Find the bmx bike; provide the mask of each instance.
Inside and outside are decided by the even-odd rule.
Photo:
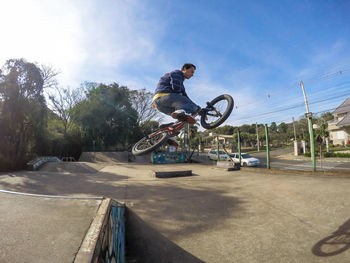
[[[234,104],[233,98],[229,94],[224,94],[217,97],[211,101],[206,103],[207,105],[206,107],[201,109],[201,115],[200,122],[202,127],[206,129],[212,129],[217,127],[223,123],[230,115],[232,111]],[[177,135],[187,122],[185,121],[177,121],[177,122],[161,128],[154,132],[144,137],[139,141],[135,143],[132,149],[132,154],[136,156],[139,155],[146,154],[155,150],[165,143],[171,137]],[[193,117],[197,116],[198,114],[197,112]]]

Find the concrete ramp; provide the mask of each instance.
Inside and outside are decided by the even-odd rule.
[[[123,163],[128,162],[128,153],[127,151],[124,151],[120,152],[83,152],[80,157],[79,160],[81,162],[106,163]]]
[[[58,263],[73,262],[77,263],[84,262],[103,262],[98,260],[108,258],[112,262],[124,262],[124,206],[108,198],[96,197],[79,197],[36,195],[0,190],[0,231],[1,235],[0,244],[1,251],[0,256],[0,262],[27,262],[39,263],[43,262]]]
[[[39,168],[40,171],[46,172],[67,173],[95,173],[97,172],[104,167],[104,165],[92,163],[84,162],[59,162],[61,163],[53,162],[48,162]]]
[[[121,163],[125,163],[129,162],[137,164],[138,163],[144,164],[149,163],[151,163],[151,154],[149,154],[138,156],[134,156],[126,151],[123,151],[119,152],[83,152],[79,158],[79,162],[96,163],[106,163],[110,164]]]
[[[144,154],[146,155],[134,156],[134,158],[130,158],[130,161],[133,163],[141,163],[145,164],[147,163],[151,163],[151,154]]]

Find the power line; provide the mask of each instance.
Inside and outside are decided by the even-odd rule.
[[[344,81],[346,82],[339,83],[315,92],[310,94],[309,96],[311,100],[310,104],[315,105],[322,105],[323,102],[328,102],[345,96],[350,95],[349,91],[349,87],[350,81]],[[303,104],[299,96],[292,96],[292,102],[287,107],[285,106],[269,112],[260,113],[260,114],[249,115],[236,120],[237,121],[256,119],[258,117],[262,117],[272,115],[272,116],[264,119],[271,119],[274,114],[282,112],[303,107]],[[317,82],[321,80],[330,79],[340,75],[344,75],[343,73],[350,72],[350,67],[344,67],[340,69],[333,72],[323,74],[318,77],[305,79],[308,81],[308,84]],[[237,107],[242,108],[247,107],[253,104],[255,105],[259,105],[261,101],[265,101],[273,97],[279,97],[275,95],[278,95],[282,93],[286,94],[286,90],[296,90],[296,88],[300,88],[296,85],[293,85],[272,93],[268,93],[267,97],[253,101],[244,105]],[[327,93],[335,90],[330,98]],[[270,108],[278,104],[275,103],[269,104]],[[291,97],[289,97],[287,102],[291,102]],[[328,98],[324,98],[325,95]],[[326,112],[325,110],[320,112]],[[309,81],[312,80],[312,82]]]
[[[300,103],[299,103],[290,107],[277,109],[273,111],[269,112],[262,113],[260,114],[256,114],[240,118],[241,119],[234,120],[236,121],[249,120],[254,119],[258,117],[270,115],[275,113],[279,113],[285,111],[292,110],[290,109],[300,108],[304,106],[304,103],[302,102]],[[329,97],[329,98],[317,101],[310,102],[309,104],[316,104],[322,102],[329,101],[340,98],[340,97],[344,97],[344,95],[350,95],[350,92],[345,93],[347,94],[343,94],[335,96]],[[342,106],[345,107],[349,107],[347,106]],[[339,108],[343,108],[341,107],[336,107]]]
[[[319,80],[332,79],[330,78],[334,77],[338,75],[341,75],[350,71],[350,68],[346,69],[340,70],[339,71],[327,74],[324,75],[324,76],[313,79],[311,80],[313,81],[307,81],[308,86],[310,84],[312,84],[318,82]]]
[[[318,81],[319,80],[327,78],[330,78],[334,76],[341,75],[350,71],[350,63],[345,63],[347,64],[337,65],[333,66],[333,69],[328,70],[331,72],[327,72],[318,76],[313,77],[309,78],[305,78],[301,76],[302,77],[304,82],[307,82],[307,84],[313,83]],[[310,81],[312,82],[309,82]]]
[[[348,92],[344,94],[338,95],[321,100],[312,102],[308,103],[310,104],[313,104],[326,101],[338,98],[343,97],[347,95],[350,95],[350,94],[349,90]]]
[[[343,89],[347,89],[348,87],[349,86],[342,87],[341,86],[350,84],[350,81],[346,81],[332,86],[328,88],[324,88],[320,91],[318,92],[310,93],[309,97],[312,99],[318,99],[313,97],[316,95],[320,95],[324,93],[329,92],[335,89],[339,92],[340,91]],[[249,103],[247,103],[241,106],[235,107],[238,108],[244,108],[254,104],[255,105],[262,101],[269,99],[272,97],[276,97],[276,95],[283,93],[285,94],[285,90],[290,89],[291,89],[289,86],[288,88],[280,90],[277,92],[272,93],[268,93],[268,98],[265,97],[261,99],[258,99]],[[299,100],[299,95],[292,97],[298,100]],[[290,97],[288,101],[292,101]],[[300,88],[296,86],[295,86],[294,88]],[[272,106],[275,104],[269,104]],[[339,89],[340,86],[341,88]]]

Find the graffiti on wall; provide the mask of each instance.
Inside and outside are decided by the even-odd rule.
[[[159,152],[157,152],[152,153],[152,163],[156,164],[175,163],[184,163],[187,161],[186,154],[185,152],[164,152],[166,153]]]
[[[91,262],[96,263],[124,263],[125,261],[125,218],[124,220],[125,209],[124,205],[121,205],[114,201],[112,201],[111,205],[108,212],[108,216],[105,217],[105,221],[102,228],[96,245],[94,254],[93,259]]]

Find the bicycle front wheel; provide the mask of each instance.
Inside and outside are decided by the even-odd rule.
[[[134,145],[132,149],[132,154],[136,156],[139,155],[146,154],[153,151],[158,148],[163,144],[166,142],[169,137],[168,133],[166,132],[161,132],[151,137],[145,137],[143,138]]]
[[[212,129],[217,127],[223,123],[230,115],[232,111],[234,104],[233,98],[229,95],[228,94],[224,94],[217,97],[210,102],[206,109],[206,113],[201,116],[201,124],[203,128],[208,129]]]

